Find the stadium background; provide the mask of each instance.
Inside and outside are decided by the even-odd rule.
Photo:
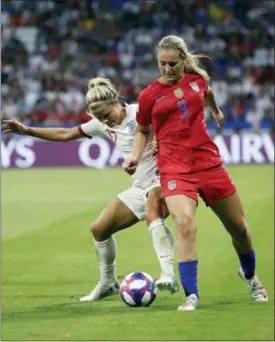
[[[5,1],[1,5],[1,26],[2,30],[1,107],[2,118],[14,118],[30,125],[76,125],[89,119],[86,114],[84,97],[89,79],[96,76],[108,77],[117,84],[126,102],[133,102],[142,88],[158,76],[155,58],[155,43],[164,35],[172,33],[183,36],[190,50],[207,54],[213,59],[205,65],[211,76],[211,85],[218,95],[218,100],[226,119],[225,130],[230,133],[248,131],[259,133],[264,130],[273,135],[274,129],[274,28],[273,24],[274,2],[253,0],[203,1],[127,1],[123,0],[81,1]],[[212,120],[210,111],[206,108],[206,117],[209,128],[215,132],[215,124]]]
[[[260,275],[269,292],[270,302],[265,306],[252,306],[246,287],[235,278],[237,262],[227,237],[216,218],[201,203],[198,212],[198,247],[200,258],[201,309],[190,316],[179,317],[174,309],[182,300],[182,292],[173,296],[159,294],[155,303],[148,311],[125,308],[117,296],[92,305],[79,305],[78,297],[88,292],[98,281],[98,267],[88,227],[112,197],[129,186],[131,180],[118,168],[108,168],[122,164],[121,156],[110,141],[100,137],[65,143],[44,142],[30,137],[1,137],[2,187],[2,340],[138,340],[274,340],[274,82],[274,1],[236,0],[213,1],[195,0],[127,1],[123,0],[41,1],[1,0],[1,113],[2,119],[14,118],[32,126],[72,126],[87,121],[84,96],[89,78],[97,76],[109,77],[121,88],[122,101],[133,102],[143,87],[157,77],[154,45],[161,36],[172,33],[183,37],[191,51],[203,52],[212,58],[205,66],[211,75],[211,85],[217,93],[219,103],[225,115],[226,123],[223,131],[217,131],[208,109],[205,113],[208,126],[227,164],[242,164],[229,166],[230,172],[240,191],[245,205],[249,225],[255,240]],[[159,270],[145,223],[141,223],[117,236],[118,248],[117,266],[119,279],[133,270],[143,270],[157,278]]]

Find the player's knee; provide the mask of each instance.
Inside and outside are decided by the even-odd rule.
[[[238,217],[234,219],[235,220],[231,222],[230,226],[230,230],[241,236],[245,236],[247,233],[248,229],[246,221],[244,215],[242,215]]]
[[[91,222],[90,230],[93,236],[96,241],[103,241],[107,239],[109,237],[107,236],[106,238],[106,231],[104,227],[100,221],[96,221],[92,223]]]
[[[153,208],[151,207],[146,210],[146,216],[145,218],[148,225],[149,225],[156,220],[162,218],[162,214],[159,209]]]
[[[248,227],[247,228],[247,223],[244,215],[242,215],[238,218],[237,223],[238,227],[239,225],[240,230],[247,231]]]
[[[90,226],[90,229],[91,233],[95,239],[96,240],[97,240],[98,230],[98,225],[94,222],[92,222]]]
[[[239,227],[239,229],[235,230],[234,234],[232,234],[234,239],[240,241],[246,240],[248,239],[250,234],[247,228],[245,227]]]
[[[234,220],[234,222],[232,222],[229,228],[229,231],[234,241],[237,242],[241,243],[246,241],[250,239],[250,234],[248,230],[247,224],[244,216],[240,216],[240,217]]]
[[[156,193],[152,192],[153,193],[149,193],[147,200],[146,211],[146,219],[148,225],[157,219],[162,218],[162,212],[163,202],[161,197]]]
[[[195,223],[195,219],[192,215],[188,214],[186,214],[177,218],[176,219],[176,225],[179,232],[182,237],[187,239],[191,238],[195,236],[195,229],[196,231]]]
[[[163,200],[160,193],[155,191],[151,191],[151,193],[150,191],[147,197],[147,206],[150,207],[154,207],[159,206],[161,205]]]

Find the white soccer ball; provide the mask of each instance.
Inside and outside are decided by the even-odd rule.
[[[120,294],[123,301],[128,305],[132,307],[148,306],[152,304],[156,297],[157,291],[155,284],[152,277],[148,274],[144,272],[132,272],[125,277],[120,286]]]

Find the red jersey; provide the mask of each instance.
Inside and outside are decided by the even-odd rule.
[[[155,81],[141,92],[138,98],[139,109],[137,116],[137,122],[141,125],[147,125],[151,124],[156,135],[159,144],[158,161],[158,168],[161,173],[189,173],[213,167],[222,163],[219,152],[208,131],[204,116],[204,97],[208,90],[208,84],[201,75],[185,73],[184,77],[178,84],[163,84],[158,81]]]

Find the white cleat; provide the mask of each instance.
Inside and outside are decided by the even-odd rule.
[[[114,282],[116,283],[110,284],[104,284],[100,282],[99,281],[95,288],[91,291],[91,293],[86,296],[84,296],[79,299],[81,303],[82,302],[85,302],[98,301],[106,297],[108,297],[118,293],[120,285],[118,281]]]
[[[196,309],[199,305],[199,300],[196,294],[192,294],[185,298],[185,300],[184,304],[179,306],[177,309],[179,311],[191,311],[196,310]]]
[[[241,267],[238,271],[238,273],[241,279],[246,282],[250,292],[252,299],[256,302],[266,302],[268,301],[268,297],[266,289],[264,287],[256,275],[254,275],[250,280],[246,279],[243,271]]]
[[[175,276],[163,275],[161,275],[161,276],[155,283],[156,286],[159,291],[167,291],[171,293],[172,294],[179,291],[179,287],[176,279]]]

